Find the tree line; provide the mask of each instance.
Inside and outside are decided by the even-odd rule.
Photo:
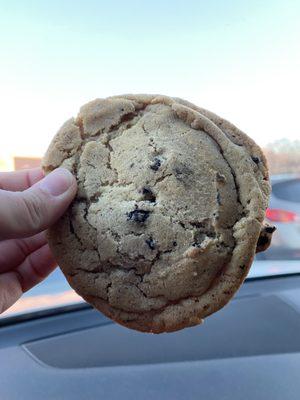
[[[300,173],[300,140],[291,141],[287,139],[282,139],[273,142],[264,147],[263,151],[266,156],[270,170],[270,174],[298,173]]]

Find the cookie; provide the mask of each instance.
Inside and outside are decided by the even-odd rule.
[[[156,333],[173,331],[201,323],[204,318],[223,307],[232,297],[245,279],[256,251],[265,249],[270,243],[271,229],[267,234],[263,222],[270,192],[270,187],[266,160],[261,150],[249,137],[227,121],[206,110],[180,99],[156,95],[125,95],[95,100],[83,106],[77,117],[66,122],[54,138],[43,160],[43,167],[46,173],[58,167],[68,168],[78,180],[78,194],[65,214],[48,232],[49,244],[67,280],[77,293],[108,317],[129,328]]]

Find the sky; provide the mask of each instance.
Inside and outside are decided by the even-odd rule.
[[[0,89],[1,137],[0,158],[12,155],[23,156],[42,156],[52,138],[64,121],[75,115],[81,105],[95,98],[125,93],[157,93],[184,98],[216,113],[232,122],[263,146],[270,142],[283,138],[300,139],[299,117],[300,69],[300,0],[251,0],[199,0],[192,1],[160,0],[142,1],[60,0],[32,1],[0,0]]]

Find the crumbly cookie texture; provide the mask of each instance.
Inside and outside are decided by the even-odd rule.
[[[270,243],[273,228],[263,224],[270,191],[266,160],[260,148],[247,136],[230,123],[210,112],[180,99],[156,95],[124,95],[91,101],[81,108],[77,117],[66,122],[54,138],[43,160],[43,168],[47,173],[60,166],[67,168],[75,175],[78,183],[78,193],[68,211],[48,232],[49,244],[70,285],[87,301],[106,315],[123,325],[137,330],[156,333],[173,331],[201,323],[202,319],[224,306],[239,288],[247,274],[256,251],[264,250]]]

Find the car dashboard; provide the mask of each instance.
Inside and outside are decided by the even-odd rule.
[[[214,399],[299,399],[300,393],[300,275],[248,279],[233,300],[219,312],[206,319],[202,325],[172,333],[156,335],[142,333],[127,329],[112,322],[86,304],[80,304],[65,310],[53,310],[48,314],[36,315],[31,319],[18,322],[8,319],[0,322],[0,398],[5,400],[16,399],[119,399]]]

